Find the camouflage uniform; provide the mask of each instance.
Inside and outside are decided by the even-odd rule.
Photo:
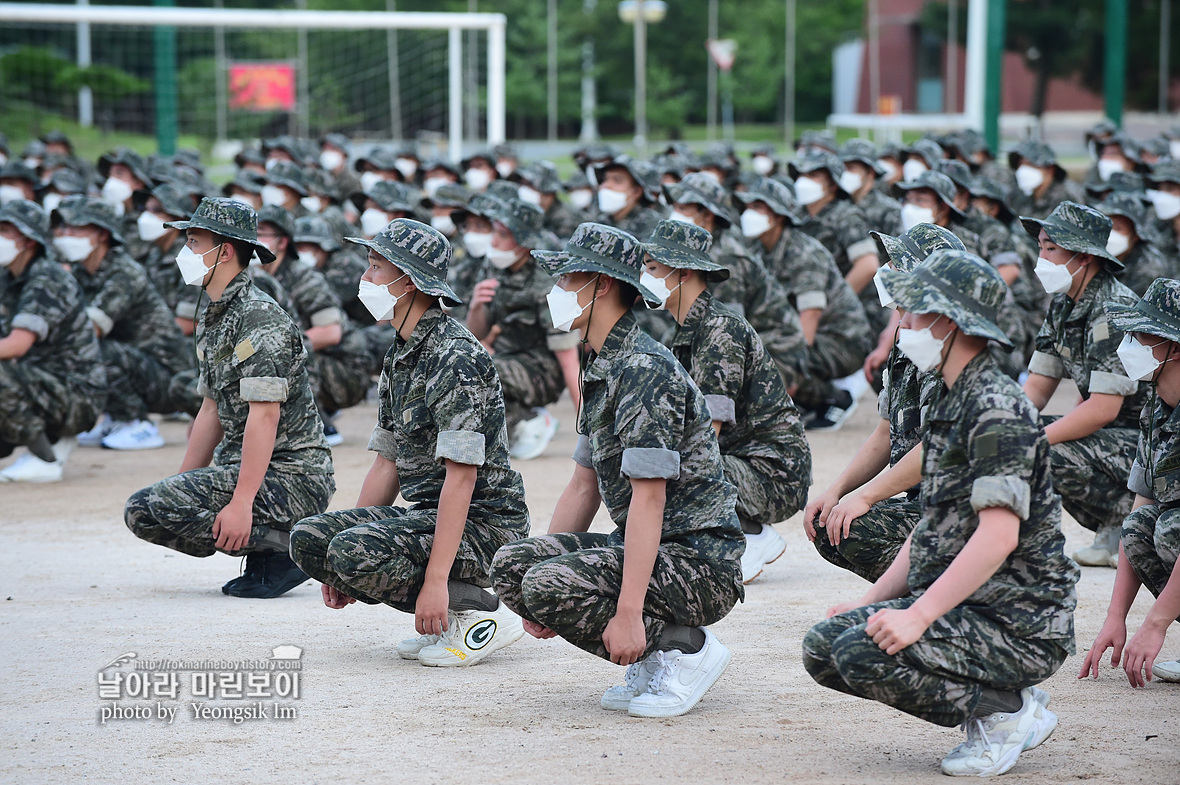
[[[1115,273],[1116,277],[1137,295],[1141,297],[1156,278],[1168,278],[1176,276],[1176,265],[1157,246],[1158,237],[1147,219],[1147,211],[1142,199],[1142,191],[1134,193],[1114,193],[1096,208],[1108,216],[1121,216],[1131,221],[1134,233],[1138,240],[1121,261],[1123,268]]]
[[[1034,194],[1025,194],[1018,189],[1011,191],[1009,195],[1009,205],[1013,212],[1019,215],[1040,218],[1048,217],[1059,204],[1065,201],[1084,201],[1084,197],[1079,188],[1073,183],[1064,179],[1054,180],[1045,193],[1038,197]]]
[[[848,201],[838,198],[828,203],[817,215],[812,216],[804,210],[799,228],[804,232],[820,241],[833,257],[841,276],[846,276],[851,269],[852,261],[868,253],[876,253],[876,246],[868,233],[870,228],[864,213],[859,207]],[[887,310],[881,307],[875,288],[870,284],[857,293],[872,330],[877,334],[888,324],[889,316]]]
[[[1139,579],[1157,598],[1173,573],[1180,550],[1180,453],[1177,437],[1180,433],[1180,416],[1157,395],[1142,411],[1137,449],[1127,485],[1129,490],[1153,501],[1132,511],[1123,522],[1121,540],[1125,554]]]
[[[448,306],[448,312],[458,320],[465,322],[469,302],[475,286],[478,282],[486,279],[491,266],[483,255],[475,256],[464,245],[461,249],[457,248],[447,268],[447,283],[456,294],[459,301],[456,305]],[[454,223],[462,230],[468,216],[474,214],[493,222],[504,207],[503,202],[496,197],[485,194],[474,194],[464,207],[456,208],[451,214]]]
[[[663,219],[663,215],[656,209],[649,205],[656,205],[660,189],[654,167],[646,162],[636,161],[625,155],[619,155],[597,169],[598,183],[603,182],[605,171],[610,168],[624,168],[631,177],[643,190],[640,200],[621,216],[599,214],[593,219],[604,225],[613,226],[630,234],[641,242],[646,242],[658,223]]]
[[[909,551],[908,596],[843,613],[813,627],[803,639],[803,662],[810,675],[825,687],[881,702],[936,724],[953,727],[972,717],[985,687],[1015,691],[1038,683],[1051,676],[1074,650],[1073,610],[1079,569],[1064,555],[1059,503],[1050,479],[1048,442],[1037,422],[1037,413],[1016,383],[1004,375],[988,352],[982,352],[969,362],[953,384],[930,409],[923,438],[922,517],[913,533]],[[1021,519],[1019,542],[997,571],[966,600],[933,622],[916,642],[890,657],[864,632],[868,617],[882,608],[908,608],[942,575],[978,528],[980,510],[1004,507]],[[966,333],[1006,341],[992,320],[1006,287],[994,271],[981,282],[970,278],[990,271],[975,257],[968,274],[965,252],[938,251],[929,262],[954,257],[934,278],[941,283],[958,278],[954,300],[943,296],[926,278],[895,294],[901,306],[915,312],[945,312]],[[969,301],[972,288],[979,293],[978,311],[958,302]],[[886,273],[886,281],[898,281],[898,273]]]
[[[870,230],[892,235],[900,234],[902,230],[900,217],[901,205],[897,200],[876,189],[870,189],[866,194],[856,205],[863,211]]]

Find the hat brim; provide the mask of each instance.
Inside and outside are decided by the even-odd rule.
[[[921,261],[900,238],[882,232],[870,231],[870,236],[874,239],[883,258],[894,265],[893,270],[908,275]]]
[[[381,245],[371,240],[359,237],[345,237],[345,242],[361,245],[376,252],[407,274],[417,289],[428,295],[437,297],[449,306],[456,307],[464,303],[445,280],[438,277],[435,271],[422,267],[419,260],[409,255]]]
[[[567,250],[559,251],[534,250],[531,253],[541,267],[553,276],[557,276],[577,272],[600,273],[634,286],[645,301],[655,304],[662,300],[639,282],[639,277],[635,271],[619,266],[606,264],[599,260],[580,256]]]
[[[724,226],[721,228],[726,228],[732,225],[735,221],[729,210],[693,189],[680,183],[663,184],[663,189],[670,203],[693,204],[699,205],[710,211]]]
[[[906,192],[913,190],[925,189],[934,192],[938,199],[952,211],[957,216],[961,218],[965,217],[964,213],[951,201],[947,201],[932,185],[919,183],[915,181],[895,183],[892,187],[894,196],[900,196]]]
[[[727,268],[691,251],[672,248],[656,243],[641,243],[640,247],[645,254],[649,255],[657,261],[666,266],[675,269],[699,270],[706,273],[705,277],[707,281],[718,282],[728,280],[730,276],[730,272]]]
[[[1071,252],[1090,254],[1103,260],[1112,272],[1124,270],[1124,264],[1115,257],[1103,246],[1098,246],[1072,228],[1054,221],[1021,216],[1020,221],[1026,232],[1036,240],[1042,228],[1053,243]]]
[[[85,220],[68,218],[59,210],[54,210],[51,214],[51,226],[53,226],[53,219],[55,216],[63,223],[69,226],[85,226],[89,225],[96,226],[106,230],[110,234],[112,246],[122,246],[126,243],[118,226],[101,221],[90,219]]]
[[[995,341],[1008,348],[1013,348],[1011,341],[995,322],[955,301],[933,281],[922,275],[921,268],[915,268],[915,272],[909,274],[887,269],[881,270],[881,280],[887,291],[902,309],[915,314],[935,313],[946,316],[953,321],[964,334]]]
[[[776,198],[760,192],[756,188],[743,191],[735,191],[732,197],[746,207],[754,202],[760,201],[767,205],[775,214],[788,219],[791,224],[797,226],[800,221],[799,217],[785,204]]]
[[[240,232],[225,225],[208,221],[199,216],[195,216],[191,219],[183,221],[165,222],[164,227],[185,230],[192,228],[202,229],[236,242],[243,242],[251,245],[263,264],[268,264],[274,261],[276,257],[267,247],[256,239],[248,237]]]
[[[308,244],[315,244],[329,252],[339,251],[343,246],[333,238],[319,236],[301,235],[297,235],[292,238],[295,244],[305,243]]]
[[[1146,300],[1141,300],[1133,306],[1116,303],[1109,303],[1104,306],[1110,322],[1116,328],[1125,333],[1144,333],[1180,343],[1180,321],[1161,312]]]

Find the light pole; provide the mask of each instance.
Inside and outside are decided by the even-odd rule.
[[[647,131],[646,108],[646,24],[661,22],[666,17],[667,6],[663,0],[622,0],[617,8],[621,21],[634,24],[635,78],[635,130],[634,143],[639,155],[646,155]]]

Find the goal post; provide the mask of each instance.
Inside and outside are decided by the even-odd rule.
[[[505,141],[505,59],[506,17],[499,13],[392,12],[186,8],[154,6],[105,6],[21,3],[0,3],[0,29],[20,24],[89,25],[92,31],[95,27],[152,28],[157,41],[171,29],[321,31],[446,31],[447,92],[446,133],[448,158],[457,162],[463,153],[463,75],[462,30],[486,31],[487,37],[486,72],[486,142],[493,145]],[[174,110],[178,103],[175,84],[171,84],[171,96],[161,94],[169,85],[154,84],[158,112],[172,107],[172,118],[156,116],[157,138],[161,152],[168,155],[175,150],[177,121]],[[315,110],[305,102],[298,110],[309,113]],[[298,73],[295,79],[307,81],[307,73]]]

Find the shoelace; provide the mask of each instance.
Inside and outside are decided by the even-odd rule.
[[[658,695],[664,694],[672,670],[678,663],[682,655],[677,649],[669,652],[656,651],[656,669],[649,681],[649,692]]]

